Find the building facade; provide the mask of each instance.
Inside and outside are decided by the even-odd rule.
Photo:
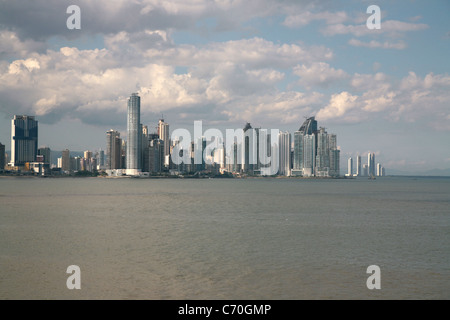
[[[19,115],[15,115],[12,120],[11,133],[11,166],[24,166],[28,162],[35,162],[38,150],[38,121],[36,121],[34,116]]]
[[[142,153],[141,140],[142,134],[140,119],[140,98],[137,93],[133,93],[128,100],[127,111],[127,141],[126,164],[126,175],[138,175],[142,168],[142,158],[141,151]]]
[[[279,135],[279,170],[278,175],[290,176],[291,172],[291,134],[288,132],[280,132]]]

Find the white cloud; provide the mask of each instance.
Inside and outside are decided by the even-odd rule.
[[[329,36],[347,34],[351,34],[357,37],[371,35],[387,34],[391,36],[397,36],[402,33],[423,30],[428,28],[429,26],[425,24],[411,23],[394,20],[390,20],[386,21],[381,21],[381,29],[368,29],[366,24],[356,25],[345,25],[341,23],[326,26],[322,31],[323,34]]]
[[[401,50],[406,48],[407,46],[405,42],[404,41],[392,42],[387,41],[383,42],[381,42],[373,40],[369,42],[364,42],[357,39],[351,38],[348,43],[353,46],[360,47],[374,48],[393,49]]]
[[[326,11],[314,13],[309,11],[305,11],[298,14],[288,15],[283,22],[283,25],[287,26],[292,28],[305,26],[313,21],[320,20],[324,20],[328,24],[337,24],[342,23],[348,20],[348,17],[345,11],[333,12]]]
[[[329,104],[325,107],[319,110],[316,116],[318,120],[324,120],[341,118],[357,106],[357,102],[358,96],[352,95],[348,92],[345,91],[338,94],[333,94],[330,99]]]
[[[335,82],[340,81],[349,77],[349,76],[344,70],[332,68],[329,64],[322,62],[315,62],[310,65],[297,65],[293,70],[294,74],[300,77],[299,83],[307,87],[315,86],[316,85],[326,87]]]

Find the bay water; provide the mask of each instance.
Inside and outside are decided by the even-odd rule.
[[[0,177],[0,299],[261,299],[282,300],[305,299],[450,299],[450,178],[426,177],[392,177],[345,179],[250,178],[246,179],[166,179],[46,178]],[[69,265],[78,265],[81,271],[81,290],[69,290],[66,285]],[[380,266],[381,289],[369,290],[366,285],[368,277],[367,268],[372,265]]]

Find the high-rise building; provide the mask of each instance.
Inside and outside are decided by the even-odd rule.
[[[39,155],[43,156],[43,162],[51,164],[51,151],[49,147],[42,147],[38,149],[38,155]]]
[[[5,162],[5,145],[4,145],[0,143],[0,171],[3,171],[6,163]]]
[[[299,129],[294,134],[293,164],[292,175],[315,176],[339,176],[339,163],[340,151],[337,146],[336,134],[328,134],[324,128],[317,129],[317,122],[314,117],[311,117],[306,119]]]
[[[147,171],[151,173],[162,172],[164,167],[164,158],[165,160],[164,153],[164,141],[158,138],[150,139],[147,154],[148,152],[148,167]]]
[[[105,154],[104,150],[100,149],[98,155],[98,165],[100,169],[104,169],[105,165]]]
[[[160,119],[158,123],[158,128],[157,132],[160,140],[164,141],[164,158],[163,156],[164,162],[164,166],[168,167],[170,162],[170,145],[169,128],[169,124],[164,122],[164,119]]]
[[[19,115],[15,115],[12,120],[11,141],[11,166],[24,166],[28,162],[35,162],[38,148],[38,121],[36,121],[34,116]]]
[[[334,134],[329,134],[328,136],[329,158],[330,167],[329,174],[331,177],[336,177],[340,175],[340,150],[338,149],[337,142],[337,136]]]
[[[68,149],[66,149],[62,151],[62,154],[61,167],[63,171],[71,171],[71,167],[70,152]]]
[[[346,176],[353,176],[353,159],[350,157],[348,160],[348,168]]]
[[[375,153],[369,153],[368,156],[368,176],[375,176],[376,172],[375,161]]]
[[[142,162],[141,164],[142,159],[141,154],[142,151],[141,142],[142,133],[140,119],[140,98],[137,93],[133,93],[128,100],[127,111],[127,137],[126,168],[126,175],[138,175],[141,170]]]
[[[315,117],[309,117],[311,118],[307,118],[301,126],[298,131],[302,132],[306,135],[307,134],[309,135],[317,133],[317,122],[315,119]]]
[[[356,159],[356,176],[361,176],[362,172],[361,171],[361,157],[359,154]]]
[[[315,154],[316,148],[316,136],[313,134],[308,134],[304,136],[304,140],[303,144],[304,146],[303,151],[304,149],[303,155],[304,153],[303,168],[303,176],[308,177],[314,176],[316,164],[316,158]]]
[[[376,175],[378,176],[382,176],[382,168],[383,168],[379,162],[377,165]]]
[[[107,138],[106,162],[106,170],[121,169],[122,167],[122,141],[120,137],[120,133],[112,129],[106,132]]]
[[[304,133],[300,131],[296,131],[294,134],[294,141],[293,162],[293,167],[292,174],[295,175],[303,175],[303,155]]]
[[[278,175],[290,176],[291,160],[291,134],[288,132],[279,132],[279,170]]]
[[[329,136],[325,130],[325,128],[321,128],[317,134],[317,148],[316,161],[315,176],[330,176],[330,157]]]

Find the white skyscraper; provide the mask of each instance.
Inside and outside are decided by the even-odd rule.
[[[289,132],[279,132],[279,175],[290,176],[291,166],[291,136]]]
[[[304,138],[304,149],[303,147],[304,152],[303,157],[304,161],[303,162],[303,176],[308,177],[314,176],[314,173],[316,164],[315,160],[316,160],[315,152],[316,148],[316,141],[315,136],[316,135],[313,134],[309,135],[305,135]]]
[[[353,174],[353,159],[350,157],[348,160],[348,174],[347,172],[346,176],[352,176]]]
[[[126,166],[126,175],[138,175],[141,170],[141,158],[141,154],[142,150],[141,145],[141,141],[142,133],[140,121],[140,98],[137,93],[133,93],[128,100],[127,113],[127,143]]]

